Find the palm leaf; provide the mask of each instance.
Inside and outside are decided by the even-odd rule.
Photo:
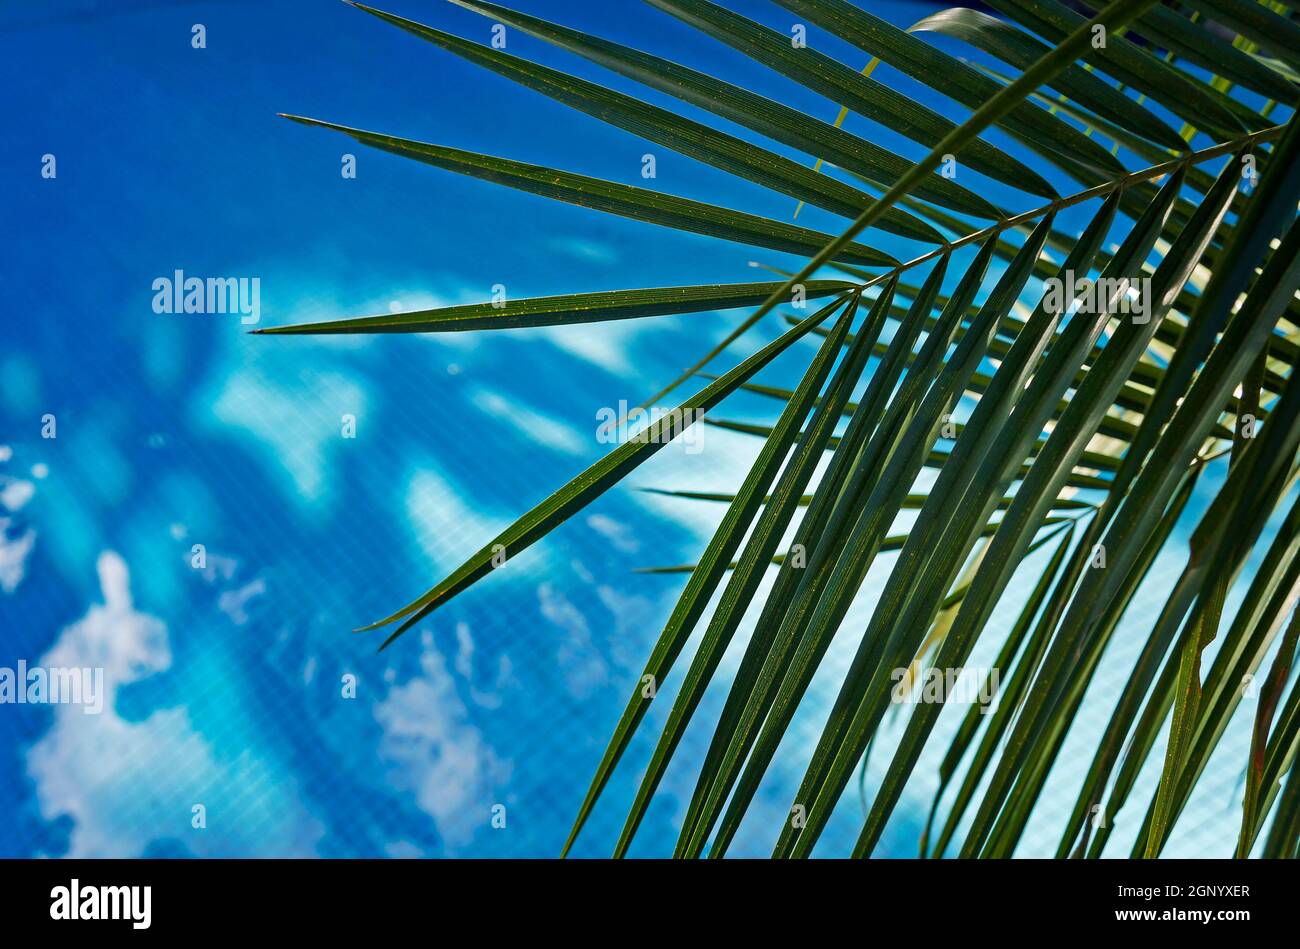
[[[366,145],[441,168],[573,204],[638,220],[773,250],[799,254],[814,252],[831,239],[829,235],[765,218],[644,189],[481,154],[383,135],[298,116],[284,116],[300,123],[339,131]],[[898,261],[889,255],[856,243],[846,248],[840,260],[865,266],[898,265]]]
[[[431,333],[573,325],[676,314],[693,313],[751,306],[766,299],[781,284],[765,283],[677,287],[600,292],[482,303],[257,330],[253,333],[269,334]],[[802,285],[808,299],[850,292],[854,286],[842,281],[816,281]],[[815,327],[806,320],[800,322],[804,332]]]
[[[810,754],[787,821],[772,830],[776,856],[808,857],[820,844],[862,857],[875,852],[930,752],[940,778],[920,847],[922,855],[1009,856],[1018,851],[1087,701],[1112,707],[1055,848],[1058,856],[1103,854],[1122,806],[1148,795],[1133,850],[1148,857],[1163,853],[1241,705],[1240,683],[1268,665],[1248,747],[1235,752],[1247,779],[1236,852],[1296,857],[1300,818],[1300,686],[1294,685],[1300,557],[1300,223],[1300,123],[1295,122],[1300,36],[1294,4],[1191,0],[1192,16],[1152,0],[1085,3],[1093,18],[1054,0],[990,0],[995,14],[946,9],[903,29],[850,0],[776,0],[776,5],[870,57],[851,65],[711,0],[647,0],[674,21],[829,100],[843,111],[834,122],[680,62],[483,0],[450,1],[808,159],[804,161],[644,99],[368,6],[361,10],[440,49],[631,134],[851,222],[827,233],[703,201],[440,144],[288,116],[426,165],[628,219],[795,256],[799,263],[756,261],[781,279],[569,294],[267,328],[262,334],[448,332],[572,325],[743,309],[745,317],[645,405],[698,378],[705,385],[677,409],[552,493],[423,594],[368,629],[392,627],[386,645],[616,486],[691,421],[739,391],[755,396],[776,418],[711,413],[703,421],[755,439],[760,449],[741,484],[647,489],[670,497],[725,506],[720,523],[694,563],[645,571],[686,580],[605,748],[563,850],[573,847],[677,666],[686,666],[612,849],[628,854],[691,726],[711,729],[673,853],[723,856],[732,845],[873,565],[886,573]],[[970,709],[945,733],[942,700],[890,718],[897,672],[958,669],[987,641],[1005,678],[993,713]],[[869,802],[856,843],[821,840],[868,750],[894,718],[903,730]],[[754,324],[797,296],[830,301],[722,374],[708,370]],[[1154,618],[1127,615],[1159,557],[1177,552],[1182,527],[1192,527],[1180,577]],[[1121,688],[1096,675],[1120,629],[1147,630]],[[759,375],[803,339],[818,344],[795,386]],[[924,105],[875,75],[879,62],[940,94],[943,106]],[[1054,302],[1049,288],[1095,273],[1099,296]],[[1016,587],[1027,557],[1050,541],[1058,544],[1028,591]],[[988,62],[963,61],[927,41],[935,33],[964,43]],[[1146,287],[1146,319],[1116,312],[1131,285]],[[926,152],[915,161],[877,140],[881,128]],[[1019,618],[1005,631],[990,621],[1005,600]],[[711,690],[726,696],[715,720],[700,722]],[[740,642],[740,662],[724,682],[722,656]],[[1153,755],[1164,765],[1154,785],[1142,776]],[[1065,222],[1072,207],[1089,214],[1082,231]],[[1226,457],[1226,478],[1203,476]],[[1235,598],[1246,563],[1259,564]],[[849,112],[874,128],[850,129]],[[939,172],[955,156],[959,177]]]

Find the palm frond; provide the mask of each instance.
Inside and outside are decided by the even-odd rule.
[[[1160,856],[1242,705],[1243,681],[1263,680],[1247,747],[1234,750],[1247,777],[1236,853],[1296,857],[1300,820],[1300,686],[1294,680],[1300,571],[1300,223],[1299,27],[1294,6],[1231,0],[1085,2],[1092,18],[1053,0],[990,0],[995,15],[953,8],[901,28],[850,0],[774,0],[775,5],[871,59],[850,64],[711,0],[647,0],[650,6],[844,110],[832,123],[701,69],[483,0],[449,1],[767,141],[752,141],[626,93],[371,7],[353,5],[435,47],[638,137],[844,220],[825,232],[660,191],[316,119],[286,117],[443,170],[645,223],[794,256],[759,263],[779,280],[595,292],[457,306],[260,330],[270,334],[449,332],[578,324],[745,309],[748,315],[642,407],[696,381],[703,386],[677,409],[576,476],[405,607],[363,629],[392,628],[385,646],[625,479],[676,434],[738,391],[777,411],[772,421],[712,415],[703,422],[753,438],[760,448],[742,483],[705,490],[646,488],[669,497],[724,505],[722,520],[694,563],[645,571],[687,578],[604,750],[563,850],[572,849],[679,663],[686,666],[613,848],[627,854],[691,726],[712,728],[672,853],[726,855],[873,568],[886,574],[808,760],[787,821],[771,829],[776,857],[809,857],[898,703],[897,676],[963,668],[982,643],[996,655],[996,707],[967,709],[943,732],[944,699],[911,705],[855,841],[825,844],[861,857],[875,853],[929,750],[939,773],[919,851],[924,855],[1008,856],[1017,852],[1086,700],[1113,706],[1060,832],[1056,855],[1100,856],[1112,840],[1115,815],[1136,793],[1150,794],[1133,852]],[[722,374],[708,368],[754,325],[794,298],[830,300],[810,316],[787,314],[784,333]],[[1122,624],[1148,630],[1121,690],[1104,690],[1096,675]],[[1160,556],[1182,556],[1183,570],[1155,618],[1127,615]],[[804,338],[818,344],[797,385],[761,381],[759,373]],[[1029,557],[1051,543],[1043,569],[1019,591]],[[699,722],[711,689],[726,696],[713,723]],[[928,41],[934,35],[965,45],[973,58],[960,58]],[[1247,562],[1259,561],[1241,598],[1230,595]],[[991,621],[1005,601],[1019,618],[1005,631]],[[724,654],[742,641],[739,663],[723,683]],[[916,156],[879,143],[880,129],[904,141]],[[877,62],[907,78],[896,87],[877,75]],[[1137,286],[1147,308],[1137,315],[1126,306]],[[1159,780],[1140,778],[1158,757]],[[927,87],[925,103],[902,90]]]

